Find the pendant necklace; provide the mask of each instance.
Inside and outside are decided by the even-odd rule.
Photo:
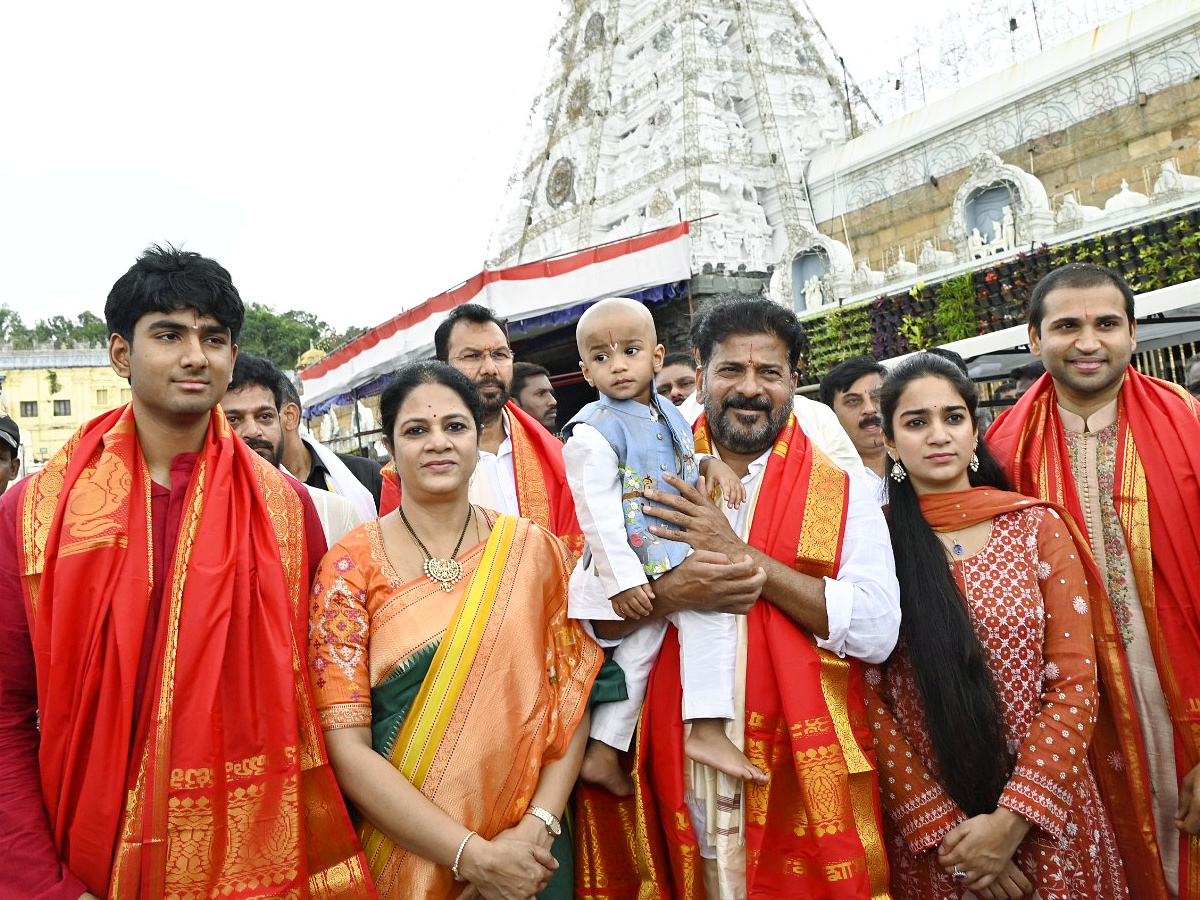
[[[953,542],[952,547],[952,552],[957,556],[962,556],[964,549],[956,534],[952,532],[947,532]]]
[[[419,538],[409,522],[401,505],[399,509],[401,518],[407,530],[424,555],[424,572],[429,579],[438,583],[444,592],[449,592],[457,582],[461,580],[463,573],[462,565],[456,559],[472,516],[473,506],[469,505],[467,517],[457,543],[449,559],[443,559],[434,557]]]

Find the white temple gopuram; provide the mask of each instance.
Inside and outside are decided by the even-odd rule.
[[[708,266],[761,273],[810,244],[817,230],[805,183],[807,161],[813,151],[832,142],[843,142],[879,123],[803,0],[742,0],[736,3],[707,0],[568,0],[560,29],[551,46],[545,86],[535,101],[524,149],[489,250],[489,266],[510,266],[649,231],[684,219],[692,221],[693,272]],[[820,273],[797,272],[804,281]]]

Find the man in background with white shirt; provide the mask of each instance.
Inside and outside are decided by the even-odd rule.
[[[577,520],[572,496],[567,484],[561,442],[510,399],[514,362],[504,325],[488,308],[477,304],[465,304],[451,310],[434,332],[435,356],[462,372],[477,386],[483,404],[484,422],[480,440],[480,460],[470,485],[471,502],[505,513],[529,518],[556,534],[577,557],[583,551],[583,536]],[[380,512],[388,512],[399,504],[398,490],[393,484],[383,505]]]
[[[844,361],[833,368],[820,382],[820,401],[833,410],[843,428],[849,436],[863,464],[865,477],[882,506],[886,499],[884,480],[889,470],[889,461],[883,444],[882,419],[879,411],[878,396],[886,370],[884,366],[869,356],[859,356]]]

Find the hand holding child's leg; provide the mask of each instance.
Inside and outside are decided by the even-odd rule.
[[[618,593],[611,598],[614,611],[623,619],[639,619],[648,616],[653,610],[654,593],[648,584],[627,589]]]

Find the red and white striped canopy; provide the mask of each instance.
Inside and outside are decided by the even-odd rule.
[[[686,222],[656,231],[567,255],[504,269],[486,270],[458,286],[400,314],[364,334],[299,373],[304,389],[304,405],[307,410],[339,398],[411,361],[432,356],[434,331],[446,312],[469,301],[487,306],[500,318],[515,323],[611,297],[690,278],[691,272],[689,226]]]

